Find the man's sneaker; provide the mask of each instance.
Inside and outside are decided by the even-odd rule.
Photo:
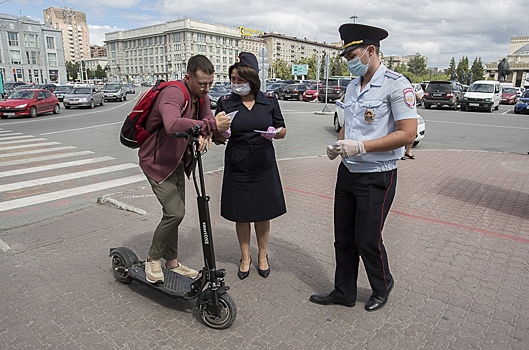
[[[164,276],[162,271],[161,264],[160,260],[152,260],[150,261],[146,261],[145,264],[145,270],[146,280],[151,283],[156,284],[165,282],[164,281]]]
[[[177,267],[171,269],[169,270],[179,274],[190,278],[195,279],[198,277],[198,271],[195,270],[187,267],[180,263],[178,263]]]

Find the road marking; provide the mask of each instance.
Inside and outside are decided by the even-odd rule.
[[[14,133],[10,131],[9,132],[7,131],[3,133],[8,133],[5,135],[0,135],[0,136],[3,140],[5,136],[21,135],[23,135],[23,133]],[[32,137],[30,136],[25,136],[28,137]]]
[[[10,136],[13,135],[12,133],[11,135],[7,135],[11,137],[4,137],[4,135],[0,135],[0,140],[3,141],[8,140],[12,140],[26,138],[31,138],[35,137],[31,135],[17,136]]]
[[[29,206],[48,202],[94,192],[108,189],[138,182],[146,181],[146,176],[142,174],[98,183],[69,189],[60,191],[12,200],[0,203],[0,212],[2,212],[10,210]]]
[[[114,123],[102,124],[88,127],[72,129],[59,131],[51,132],[40,134],[41,136],[69,132],[83,130],[109,126],[112,125],[121,124],[124,122],[118,122]]]
[[[132,168],[137,168],[138,166],[134,164],[129,163],[123,164],[101,168],[78,172],[71,173],[32,180],[8,184],[4,185],[0,185],[0,192],[5,192],[10,191],[43,185],[76,179],[86,177],[124,170]]]
[[[9,133],[13,133],[11,132],[13,131],[9,130],[0,129],[0,134]]]
[[[0,145],[10,144],[25,143],[29,142],[44,141],[47,139],[43,138],[34,138],[32,139],[14,140],[12,141],[0,142]]]
[[[43,171],[70,167],[82,165],[90,164],[112,160],[115,158],[106,156],[104,157],[94,158],[68,162],[47,165],[34,167],[26,168],[15,170],[0,172],[0,178],[18,175],[27,174]]]
[[[65,147],[60,147],[52,148],[37,150],[21,152],[2,154],[0,154],[0,158],[6,158],[18,156],[33,154],[45,153],[50,152],[62,150],[74,149],[77,147],[69,146],[63,146]]]
[[[17,149],[30,148],[39,146],[47,146],[61,144],[58,142],[44,142],[42,143],[32,144],[20,145],[14,146],[0,147],[0,151],[11,150]]]
[[[429,123],[436,123],[455,124],[460,125],[479,126],[488,127],[501,128],[512,129],[529,130],[529,128],[523,127],[513,127],[509,126],[493,125],[481,124],[465,123],[457,122],[441,121],[425,120]]]
[[[37,162],[65,158],[86,155],[95,153],[91,151],[80,151],[78,152],[63,153],[54,155],[22,159],[4,162],[0,162],[0,166],[9,166]]]

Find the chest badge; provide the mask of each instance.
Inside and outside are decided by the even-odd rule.
[[[368,124],[372,124],[375,118],[375,113],[373,109],[367,108],[364,114],[364,118],[365,120]]]

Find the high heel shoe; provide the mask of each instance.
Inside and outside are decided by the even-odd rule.
[[[267,278],[269,276],[270,272],[270,266],[269,262],[268,255],[266,255],[267,265],[268,263],[268,269],[264,270],[261,270],[258,266],[258,274],[264,278]]]
[[[247,270],[249,271],[240,271],[240,265],[237,274],[239,278],[240,279],[242,280],[248,277],[250,272],[250,269]],[[252,262],[251,258],[250,257],[250,266]],[[240,259],[240,263],[242,264],[242,259]]]

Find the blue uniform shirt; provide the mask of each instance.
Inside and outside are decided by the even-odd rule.
[[[379,139],[395,131],[396,127],[395,121],[406,119],[416,119],[417,115],[414,92],[409,81],[400,74],[389,70],[382,63],[362,92],[361,90],[361,78],[356,78],[348,85],[344,102],[344,123],[345,130],[344,139],[348,139],[361,141]],[[404,147],[390,151],[365,153],[341,159],[345,166],[346,165],[350,172],[363,173],[388,171],[397,168],[397,162],[403,155]]]

